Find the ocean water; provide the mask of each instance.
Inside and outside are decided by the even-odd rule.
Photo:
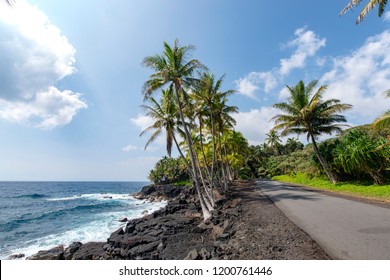
[[[131,194],[137,192],[149,182],[0,182],[0,259],[7,259],[10,255],[22,253],[27,257],[41,250],[48,249],[61,244],[66,246],[75,241],[85,242],[94,241],[106,241],[110,233],[127,224],[119,221],[125,217],[129,219],[141,217],[146,209],[150,212],[160,209],[166,202],[152,202],[134,199]]]

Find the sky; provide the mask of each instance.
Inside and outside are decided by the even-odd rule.
[[[354,23],[362,6],[343,16],[338,16],[348,0],[317,1],[307,0],[293,1],[251,0],[238,1],[228,0],[82,0],[26,0],[16,0],[12,8],[0,2],[0,181],[16,180],[101,181],[144,181],[156,162],[166,153],[164,140],[161,136],[145,151],[144,147],[149,135],[139,137],[139,133],[152,123],[140,106],[143,102],[142,87],[152,71],[142,66],[142,60],[148,56],[162,53],[164,41],[172,44],[177,38],[181,45],[194,45],[193,58],[199,59],[218,77],[225,75],[223,90],[233,89],[237,91],[230,99],[230,104],[238,107],[236,130],[242,132],[252,145],[262,143],[266,134],[273,126],[271,118],[279,112],[271,105],[285,100],[288,95],[285,85],[294,86],[302,79],[305,83],[318,79],[320,85],[329,85],[324,98],[336,98],[353,105],[353,109],[345,114],[350,125],[368,124],[390,107],[390,100],[384,97],[383,92],[390,88],[390,9],[379,19],[375,9],[359,26]]]

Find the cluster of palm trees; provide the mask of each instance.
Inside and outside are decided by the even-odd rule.
[[[147,132],[152,132],[151,136],[147,142],[145,148],[158,137],[161,133],[165,132],[166,136],[167,154],[171,156],[173,142],[187,167],[195,186],[202,209],[204,219],[208,219],[215,206],[214,194],[216,190],[226,190],[230,181],[234,179],[234,171],[248,144],[242,134],[233,130],[235,122],[231,114],[237,112],[237,107],[228,105],[228,97],[235,91],[231,90],[223,91],[222,86],[224,76],[218,79],[198,60],[191,58],[192,46],[180,46],[176,39],[172,47],[165,42],[162,54],[145,57],[143,64],[154,71],[144,85],[143,92],[145,104],[146,114],[153,119],[153,124],[144,130],[141,135]],[[160,97],[158,101],[153,97],[160,92]]]

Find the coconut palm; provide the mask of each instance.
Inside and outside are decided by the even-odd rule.
[[[149,145],[149,144],[156,140],[159,135],[164,131],[166,135],[166,147],[168,156],[171,157],[172,148],[173,142],[174,142],[187,167],[190,167],[188,162],[186,161],[178,143],[175,133],[176,131],[181,132],[180,126],[181,124],[178,117],[178,113],[177,106],[172,98],[173,94],[172,90],[173,89],[169,88],[162,91],[162,96],[160,102],[157,102],[152,96],[148,100],[151,105],[141,105],[147,111],[146,115],[151,117],[155,123],[143,130],[140,135],[141,136],[148,132],[154,131],[145,146],[145,150]]]
[[[368,2],[361,12],[356,21],[356,24],[359,24],[367,15],[367,14],[377,6],[378,6],[378,14],[379,18],[384,12],[385,8],[387,4],[387,0],[369,0]],[[341,15],[346,13],[346,12],[351,10],[362,2],[362,0],[351,0],[345,8],[341,11]]]
[[[316,140],[321,134],[325,133],[330,134],[334,132],[341,132],[342,123],[346,122],[345,117],[337,113],[350,109],[353,105],[345,104],[341,104],[339,100],[335,99],[331,99],[323,101],[322,97],[328,86],[321,86],[312,94],[318,82],[315,80],[306,85],[301,81],[294,87],[287,86],[290,93],[289,99],[285,102],[274,104],[274,108],[282,110],[285,114],[279,114],[274,117],[275,125],[274,129],[282,131],[280,136],[285,136],[294,133],[300,134],[305,133],[308,140],[310,139],[317,157],[329,179],[332,183],[336,183],[336,178],[330,169],[327,163],[320,154]]]
[[[182,103],[189,99],[187,99],[187,94],[186,89],[192,85],[198,80],[193,77],[194,70],[205,68],[205,67],[199,60],[193,59],[189,59],[191,51],[195,48],[192,46],[179,46],[178,40],[175,41],[172,47],[165,42],[164,43],[164,50],[162,54],[146,57],[143,61],[143,65],[155,71],[144,84],[143,93],[146,100],[158,89],[168,86],[173,88],[176,101],[185,136],[189,151],[193,178],[199,197],[203,212],[204,219],[211,217],[210,210],[213,210],[209,207],[206,208],[207,203],[201,193],[199,177],[192,144],[189,129],[186,123],[183,111],[185,104]]]
[[[221,88],[224,77],[224,75],[218,79],[215,78],[215,75],[208,72],[200,73],[200,82],[196,84],[196,86],[191,97],[195,105],[198,118],[200,133],[203,136],[203,124],[206,124],[211,134],[212,154],[212,158],[210,170],[208,171],[211,185],[211,189],[213,189],[214,177],[214,172],[216,161],[216,155],[217,153],[215,137],[216,129],[215,116],[216,112],[215,111],[220,101],[235,92],[234,90],[221,91]],[[200,138],[202,148],[203,158],[206,158],[203,147],[203,137]]]
[[[277,152],[278,152],[281,145],[281,141],[280,136],[276,130],[272,129],[271,129],[269,133],[266,134],[267,138],[265,140],[267,144],[268,144],[270,148]]]
[[[373,126],[376,128],[381,129],[390,128],[390,110],[387,111],[387,112],[380,117],[376,119],[373,123]],[[385,94],[389,99],[390,97],[390,90],[387,90],[385,93]]]

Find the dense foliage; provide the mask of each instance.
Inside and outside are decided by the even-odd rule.
[[[189,176],[188,171],[183,161],[179,158],[174,158],[164,157],[157,162],[153,170],[150,171],[148,178],[156,184],[171,184],[184,181],[189,180]]]

